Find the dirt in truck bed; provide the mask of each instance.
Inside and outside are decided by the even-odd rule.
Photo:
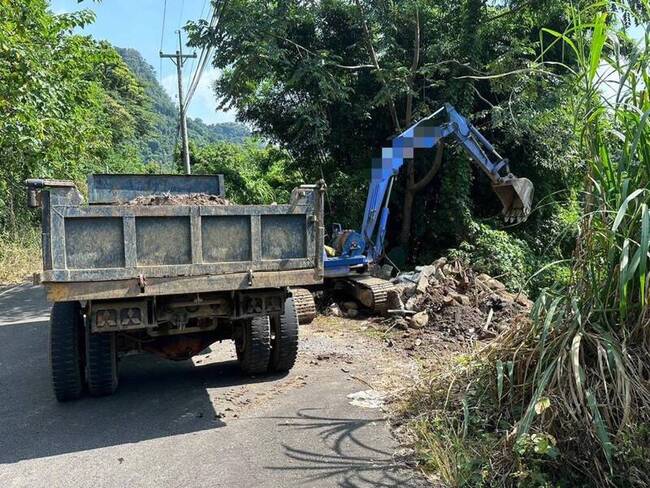
[[[232,205],[230,201],[220,196],[204,193],[177,194],[163,193],[165,194],[145,195],[137,197],[125,203],[125,205],[134,206],[148,206],[171,205],[186,205],[209,206]]]

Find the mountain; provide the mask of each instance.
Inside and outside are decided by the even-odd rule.
[[[140,152],[145,162],[161,162],[169,164],[173,163],[174,146],[178,136],[178,109],[168,94],[158,82],[154,69],[135,48],[115,48],[132,72],[144,87],[146,97],[149,101],[149,112],[150,129],[140,144]],[[250,135],[250,131],[243,125],[238,123],[228,123],[206,124],[200,119],[187,118],[189,140],[194,144],[200,146],[220,141],[241,142]]]

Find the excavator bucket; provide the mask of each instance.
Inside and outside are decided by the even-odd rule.
[[[503,206],[502,213],[506,222],[513,223],[525,222],[531,212],[534,187],[531,181],[526,178],[519,178],[511,176],[492,186]]]

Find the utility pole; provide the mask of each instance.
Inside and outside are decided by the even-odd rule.
[[[170,58],[177,68],[178,84],[179,110],[180,120],[180,128],[182,143],[182,158],[185,168],[186,174],[191,174],[191,170],[189,158],[189,150],[186,119],[186,108],[184,105],[182,79],[182,67],[187,59],[197,57],[196,52],[190,55],[182,53],[182,46],[181,33],[179,29],[178,33],[179,43],[179,49],[173,54],[165,54],[160,50],[160,58]]]

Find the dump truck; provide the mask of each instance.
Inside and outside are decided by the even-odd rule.
[[[91,175],[88,179],[88,203],[71,181],[27,179],[28,205],[41,208],[43,270],[37,278],[46,289],[48,300],[53,302],[50,321],[50,351],[53,390],[58,401],[77,399],[86,391],[95,396],[112,394],[117,389],[119,360],[126,354],[149,352],[173,360],[186,360],[217,341],[233,340],[241,369],[248,374],[287,371],[294,365],[298,346],[298,325],[311,319],[316,314],[311,294],[301,287],[323,284],[323,205],[324,183],[295,187],[288,204],[258,205],[225,204],[223,175]]]

